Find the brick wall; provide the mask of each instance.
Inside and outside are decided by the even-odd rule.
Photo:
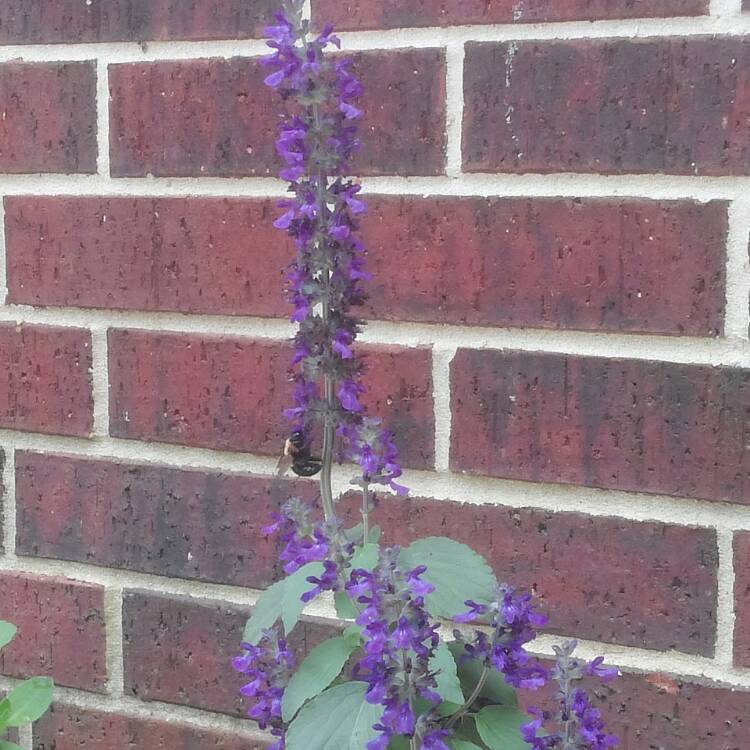
[[[481,550],[503,579],[535,587],[551,617],[541,654],[561,635],[580,637],[586,654],[604,653],[626,676],[601,696],[626,750],[746,750],[750,745],[750,267],[750,5],[744,0],[312,0],[313,19],[335,21],[367,85],[365,149],[357,164],[372,206],[364,227],[376,275],[366,337],[371,406],[384,415],[401,442],[413,498],[384,498],[378,519],[397,543],[430,533],[448,534]],[[261,84],[259,34],[274,0],[4,0],[0,5],[0,276],[5,304],[0,310],[0,432],[4,484],[0,614],[19,623],[22,637],[0,656],[0,691],[27,674],[51,673],[60,687],[55,711],[19,737],[24,750],[72,750],[77,747],[258,750],[264,745],[242,713],[229,663],[249,607],[277,574],[274,544],[259,533],[275,503],[269,481],[282,436],[289,334],[280,273],[291,249],[270,225],[283,185],[273,178],[275,102]],[[307,649],[331,628],[319,606],[295,645]],[[336,488],[346,493],[347,471],[340,471]]]

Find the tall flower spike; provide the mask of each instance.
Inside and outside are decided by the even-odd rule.
[[[286,0],[274,26],[266,30],[273,53],[263,63],[270,69],[265,82],[285,99],[289,110],[280,127],[276,148],[284,165],[279,176],[289,183],[293,197],[280,203],[283,213],[274,224],[293,238],[297,251],[288,273],[289,300],[294,308],[290,319],[299,324],[292,370],[295,383],[294,405],[285,411],[293,429],[309,435],[322,424],[323,454],[322,494],[327,517],[333,515],[329,479],[335,434],[343,444],[342,456],[359,464],[363,483],[383,483],[398,492],[406,491],[394,481],[402,474],[392,437],[378,421],[366,417],[363,401],[362,367],[352,348],[362,322],[351,311],[365,301],[364,282],[371,278],[365,268],[365,248],[358,236],[360,215],[367,209],[359,195],[360,186],[345,177],[351,158],[360,146],[356,124],[363,114],[358,102],[364,91],[349,59],[329,56],[326,52],[340,43],[329,27],[313,38],[309,34],[309,24],[303,20],[301,0]]]

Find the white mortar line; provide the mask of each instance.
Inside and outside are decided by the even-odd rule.
[[[5,306],[8,292],[7,279],[6,241],[5,228],[5,213],[4,200],[0,194],[0,306]]]
[[[396,323],[385,321],[369,321],[361,337],[363,343],[389,346],[455,348],[459,346],[473,349],[530,351],[585,356],[668,362],[679,364],[722,366],[750,366],[750,343],[746,339],[702,338],[674,336],[550,330],[542,329],[489,328],[421,323]],[[0,308],[0,322],[85,328],[101,331],[109,327],[145,330],[163,333],[184,333],[212,336],[233,336],[259,340],[286,341],[293,336],[294,327],[285,319],[201,315],[174,313],[93,310],[88,308],[35,308],[28,306],[12,305]]]
[[[463,85],[465,50],[464,43],[450,43],[446,49],[446,128],[447,136],[446,159],[446,175],[457,178],[462,175],[463,160],[462,153],[462,140],[464,101],[464,89]]]
[[[726,289],[726,305],[725,336],[746,340],[750,333],[750,200],[737,200],[729,206],[729,229],[727,239]]]
[[[55,702],[66,706],[85,711],[107,713],[115,713],[131,718],[146,721],[150,720],[172,724],[183,724],[194,729],[225,733],[234,733],[252,740],[268,740],[268,735],[259,731],[253,721],[201,709],[155,701],[146,702],[130,696],[111,697],[66,687],[55,686]],[[19,684],[22,680],[0,676],[0,689],[9,690]]]
[[[411,489],[411,496],[475,505],[501,506],[511,508],[533,508],[554,513],[571,512],[590,516],[663,523],[722,530],[750,530],[750,506],[739,504],[579,486],[426,471],[405,470],[404,483]],[[5,444],[12,439],[17,450],[63,454],[88,459],[107,459],[129,464],[165,466],[187,470],[193,469],[229,474],[251,474],[270,478],[275,475],[277,461],[275,457],[226,452],[161,443],[105,438],[90,440],[0,430],[0,440]],[[350,489],[351,469],[346,466],[335,467],[334,480],[336,491],[340,494]]]
[[[722,530],[718,535],[719,560],[718,579],[717,636],[715,654],[715,660],[731,669],[733,665],[735,614],[734,592],[735,584],[734,557],[733,545],[734,533],[730,530]]]
[[[107,689],[109,694],[120,697],[125,694],[124,674],[123,633],[122,619],[123,613],[123,586],[108,584],[104,592],[104,611],[106,646]]]
[[[25,750],[33,750],[33,731],[31,725],[27,725],[18,728],[18,732],[19,746]]]
[[[518,24],[474,25],[444,27],[406,28],[372,31],[339,33],[344,51],[439,47],[470,41],[542,41],[613,38],[628,39],[672,36],[739,35],[750,33],[750,16],[733,14],[665,19],[637,19]],[[17,60],[47,62],[99,59],[108,63],[151,62],[206,58],[256,57],[269,53],[264,40],[221,40],[217,41],[179,41],[67,44],[9,45],[0,48],[0,61]],[[728,0],[722,2],[728,8]]]
[[[710,0],[710,7],[709,11],[711,15],[719,17],[724,16],[739,16],[742,12],[742,0]]]
[[[450,463],[451,421],[452,423],[451,401],[450,366],[456,352],[455,348],[440,348],[434,347],[432,351],[432,370],[433,392],[435,427],[435,469],[439,472],[448,472]]]
[[[365,193],[404,196],[497,197],[638,198],[646,200],[694,200],[700,202],[741,199],[750,194],[750,176],[715,177],[655,174],[616,175],[560,173],[547,174],[464,174],[459,177],[369,177],[361,180]],[[6,195],[75,196],[261,198],[278,198],[286,195],[286,184],[272,177],[227,178],[217,177],[172,178],[166,177],[120,178],[110,179],[97,175],[0,175],[0,192]]]
[[[97,165],[98,176],[105,179],[109,178],[110,172],[109,115],[109,92],[108,63],[98,59],[97,66],[96,105],[97,109],[97,146],[98,150]]]
[[[106,437],[109,433],[109,387],[107,325],[91,327],[92,355],[92,384],[94,407],[94,434]]]
[[[310,21],[312,18],[312,0],[305,0],[303,11],[303,19]]]
[[[16,527],[17,529],[15,490],[15,440],[3,437],[1,442],[4,458],[2,477],[2,485],[3,489],[2,498],[3,539],[4,557],[15,560],[16,554]]]

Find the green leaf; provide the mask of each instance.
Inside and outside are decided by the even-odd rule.
[[[479,696],[496,704],[504,706],[517,707],[518,701],[516,692],[512,686],[508,685],[503,675],[491,669]],[[480,678],[484,667],[479,661],[471,659],[462,661],[461,656],[464,652],[463,643],[454,641],[447,645],[453,655],[458,666],[458,675],[465,695],[471,695]]]
[[[369,537],[368,541],[377,544],[380,540],[382,533],[381,527],[376,525],[371,528],[369,532]]]
[[[388,746],[388,750],[410,750],[410,743],[408,739],[402,736],[393,736],[390,741]]]
[[[379,546],[374,543],[368,543],[364,545],[356,548],[352,557],[351,564],[352,568],[357,569],[365,569],[370,571],[378,564],[379,550]]]
[[[367,688],[366,683],[355,681],[341,684],[330,688],[305,705],[289,726],[286,737],[286,750],[364,750],[367,743],[378,736],[378,732],[371,727],[381,719],[382,706],[368,704],[364,698]]]
[[[4,621],[0,621],[0,649],[12,641],[16,634],[17,630],[16,626],[14,624]]]
[[[361,646],[362,642],[362,630],[360,626],[355,624],[348,627],[343,631],[343,637],[351,647],[352,652]]]
[[[334,600],[337,617],[343,620],[355,620],[359,613],[354,605],[345,592],[338,592],[334,594]]]
[[[305,579],[309,576],[320,576],[323,571],[322,563],[310,563],[286,578],[270,586],[259,598],[246,625],[243,636],[243,641],[255,645],[259,640],[263,631],[273,626],[280,617],[283,621],[285,630],[287,634],[294,628],[305,606],[300,597],[306,591],[310,590],[311,586]]]
[[[465,699],[458,676],[456,662],[446,643],[441,641],[437,648],[433,657],[430,661],[430,670],[436,672],[437,691],[444,700],[440,707],[440,712],[445,715],[453,713],[463,704]]]
[[[477,730],[483,741],[492,750],[528,750],[529,746],[524,742],[519,728],[530,721],[529,717],[518,709],[504,706],[488,706],[480,711],[475,718]]]
[[[14,727],[25,725],[37,720],[46,712],[52,702],[54,687],[53,681],[47,677],[35,677],[25,681],[12,690],[0,705],[7,704],[10,709],[5,721],[5,726]]]
[[[313,698],[327,688],[340,673],[356,646],[352,646],[345,637],[335,637],[316,646],[309,654],[292,677],[284,693],[282,705],[282,717],[285,722],[290,722],[297,712],[309,699]]]
[[[3,740],[0,740],[0,750],[22,750],[22,748],[15,743]]]
[[[479,602],[489,602],[494,599],[497,583],[494,574],[485,560],[477,553],[467,546],[445,537],[432,537],[417,540],[400,553],[404,569],[425,565],[428,571],[421,577],[435,586],[435,591],[425,597],[427,608],[433,616],[450,618],[466,610],[465,601],[469,599]]]
[[[447,744],[451,750],[481,750],[478,746],[471,742],[465,740],[453,738],[447,740]]]

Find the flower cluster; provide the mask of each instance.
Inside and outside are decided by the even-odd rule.
[[[601,656],[589,663],[572,656],[577,646],[576,641],[571,641],[560,647],[555,647],[556,661],[551,674],[558,686],[555,696],[560,708],[553,717],[549,717],[537,708],[530,709],[533,720],[522,727],[522,738],[536,750],[606,750],[619,744],[617,738],[606,733],[600,711],[592,706],[588,694],[577,685],[584,677],[593,676],[606,682],[618,676],[619,670],[603,667]],[[553,718],[556,728],[553,732],[544,731],[546,718]]]
[[[420,578],[427,569],[422,566],[403,573],[399,566],[399,547],[383,550],[374,571],[354,570],[346,587],[348,595],[364,608],[356,621],[362,628],[365,655],[356,666],[355,675],[368,683],[367,702],[384,706],[380,722],[374,726],[381,734],[369,743],[366,750],[385,750],[393,736],[414,737],[418,729],[413,705],[418,696],[434,707],[441,702],[434,674],[430,670],[429,662],[439,643],[437,625],[430,622],[430,617],[425,609],[424,596],[434,590],[432,585]],[[442,750],[445,731],[429,725],[429,717],[421,717],[422,750]]]
[[[358,103],[364,89],[352,71],[352,60],[326,56],[326,49],[340,44],[329,28],[310,40],[308,23],[302,19],[302,0],[287,0],[275,26],[266,29],[274,52],[264,63],[272,70],[265,83],[279,92],[292,109],[281,126],[276,148],[285,166],[279,175],[290,184],[294,197],[282,202],[284,213],[274,224],[293,238],[297,252],[289,272],[289,290],[293,311],[291,319],[300,325],[295,340],[293,406],[285,411],[293,430],[309,436],[315,424],[322,424],[344,441],[343,456],[360,464],[364,481],[386,484],[401,492],[395,481],[402,473],[389,432],[364,417],[362,367],[352,348],[361,323],[351,310],[366,299],[362,283],[371,277],[365,268],[365,247],[357,235],[360,216],[367,208],[358,195],[361,186],[343,177],[351,157],[359,147],[356,122],[363,115]]]
[[[518,593],[510,586],[503,584],[498,587],[497,600],[488,605],[478,604],[470,600],[466,602],[469,612],[454,617],[454,622],[467,623],[483,620],[491,626],[491,635],[477,631],[472,641],[465,642],[463,658],[480,660],[486,666],[502,673],[509,684],[515,687],[535,690],[544,685],[547,678],[546,670],[525,650],[524,646],[536,638],[536,630],[546,624],[546,618],[535,611],[532,605],[531,595]],[[456,630],[456,640],[463,640],[462,634]]]
[[[287,645],[276,629],[272,628],[264,631],[257,645],[242,643],[243,653],[231,662],[236,671],[250,679],[241,689],[241,694],[253,700],[247,713],[251,718],[257,721],[260,728],[268,731],[279,740],[268,750],[284,750],[284,726],[281,716],[281,705],[284,691],[294,670],[294,658]]]

